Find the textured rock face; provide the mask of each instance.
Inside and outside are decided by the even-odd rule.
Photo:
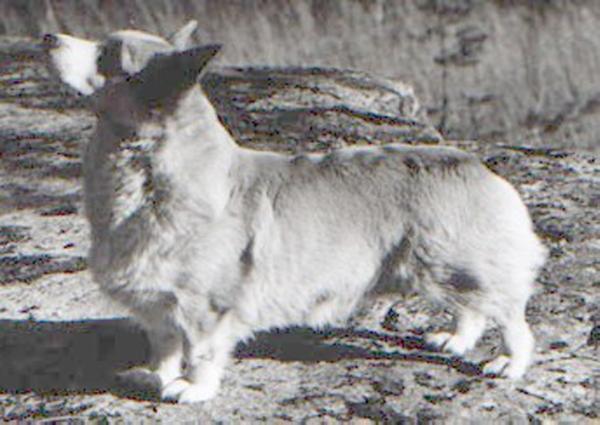
[[[357,143],[388,143],[392,141],[403,141],[409,143],[436,143],[442,138],[429,122],[410,85],[377,78],[364,73],[313,68],[284,68],[280,69],[258,68],[241,69],[227,69],[203,76],[202,83],[225,124],[240,143],[253,148],[299,151],[327,150]]]
[[[527,312],[538,342],[536,361],[524,381],[515,384],[479,376],[479,362],[492,356],[499,342],[498,331],[487,332],[475,351],[462,360],[425,349],[422,332],[450,326],[448,314],[418,297],[402,300],[388,312],[383,302],[353,328],[315,332],[302,328],[259,335],[255,341],[240,346],[217,400],[194,407],[131,399],[132,391],[122,394],[112,377],[114,370],[141,362],[147,355],[147,340],[115,307],[103,302],[86,269],[87,227],[81,211],[80,151],[91,135],[94,120],[81,99],[73,98],[49,78],[38,51],[29,40],[0,39],[0,312],[0,418],[9,420],[49,418],[147,420],[251,422],[261,420],[315,421],[371,420],[380,422],[463,421],[534,423],[545,420],[590,422],[598,418],[597,389],[600,382],[598,367],[600,220],[600,166],[597,155],[570,150],[519,147],[517,141],[510,144],[444,141],[426,119],[409,86],[360,73],[317,69],[222,69],[206,75],[203,81],[222,118],[239,141],[250,147],[285,151],[322,150],[359,143],[385,143],[391,141],[450,144],[477,153],[486,164],[518,187],[531,211],[538,232],[552,252]],[[141,395],[152,398],[152,390]]]
[[[166,33],[191,17],[198,20],[201,32],[198,41],[214,41],[224,43],[223,63],[229,65],[317,66],[358,69],[411,82],[435,127],[448,138],[473,139],[484,141],[518,140],[519,144],[600,148],[598,109],[600,94],[600,28],[597,23],[600,12],[600,2],[593,0],[427,0],[404,1],[390,0],[323,2],[317,0],[242,2],[181,1],[175,3],[165,0],[150,3],[113,0],[112,8],[71,0],[41,3],[36,0],[5,2],[0,8],[0,33],[36,36],[46,31],[59,31],[96,36],[131,25],[157,33]]]
[[[436,124],[447,137],[467,137],[480,139],[517,140],[529,144],[600,148],[597,119],[600,77],[598,73],[600,33],[597,23],[600,3],[592,1],[484,1],[440,2],[421,2],[424,10],[439,16],[439,45],[432,59],[441,70],[439,93],[432,86],[425,103],[441,106]],[[453,4],[464,6],[452,8]]]

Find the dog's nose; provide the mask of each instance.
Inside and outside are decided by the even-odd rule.
[[[59,39],[56,35],[52,34],[45,34],[42,39],[42,45],[44,49],[51,50],[57,48],[59,45]]]

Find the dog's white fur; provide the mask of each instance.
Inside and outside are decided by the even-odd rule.
[[[98,46],[95,42],[77,38],[63,34],[57,35],[62,48],[51,50],[50,54],[59,74],[65,83],[68,84],[83,94],[89,95],[104,84],[104,77],[97,72],[96,63],[96,59],[98,52]]]
[[[96,91],[97,133],[86,150],[84,160],[86,210],[92,229],[91,272],[107,294],[128,307],[149,332],[156,356],[153,366],[163,385],[163,398],[187,402],[207,400],[216,395],[224,368],[236,343],[257,331],[293,325],[322,326],[343,323],[371,292],[394,292],[410,284],[429,297],[449,303],[458,313],[455,333],[436,333],[427,338],[433,344],[459,355],[474,347],[490,317],[500,324],[508,353],[487,364],[485,371],[519,379],[530,363],[535,341],[525,320],[525,307],[546,251],[534,234],[528,212],[514,188],[467,153],[444,147],[412,147],[399,145],[348,148],[328,154],[289,156],[240,148],[222,125],[202,90],[191,82],[157,99],[152,98],[157,82],[149,68],[165,66],[175,81],[196,68],[188,63],[207,61],[215,48],[184,50],[196,23],[190,23],[174,36],[171,42],[131,30],[110,35],[119,39],[120,72],[100,73],[96,61],[101,44],[60,35],[60,44],[51,49],[51,58],[63,81],[86,95]]]

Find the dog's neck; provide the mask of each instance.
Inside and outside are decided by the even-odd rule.
[[[221,123],[214,108],[202,90],[196,85],[181,95],[173,111],[166,120],[166,129],[170,136],[178,140],[187,140],[196,147],[207,148],[217,148],[221,150],[235,150],[237,146],[233,139]]]
[[[225,207],[229,191],[229,175],[236,152],[239,148],[229,133],[221,123],[213,107],[200,88],[195,86],[182,96],[172,114],[165,121],[164,146],[156,155],[156,174],[162,174],[171,181],[174,187],[183,192],[179,194],[191,202],[203,204],[208,216],[213,217],[219,214]]]

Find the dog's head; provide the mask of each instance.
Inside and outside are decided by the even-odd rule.
[[[123,30],[112,33],[103,41],[94,41],[78,38],[64,34],[46,34],[43,38],[43,46],[49,54],[51,65],[56,71],[62,81],[84,95],[89,95],[103,87],[113,78],[135,75],[145,68],[152,58],[160,54],[183,51],[190,46],[191,37],[197,26],[197,22],[192,20],[167,39],[140,31],[132,30]]]
[[[89,41],[66,35],[45,35],[44,40],[52,64],[62,81],[85,95],[93,95],[91,106],[103,123],[108,123],[112,133],[119,139],[131,137],[143,123],[160,122],[175,111],[182,94],[195,85],[199,74],[220,49],[221,45],[206,45],[187,48],[196,24],[193,20],[167,40],[156,36],[131,30],[120,31],[112,34],[103,42]]]
[[[133,74],[109,79],[103,87],[94,96],[94,109],[99,117],[110,122],[112,126],[121,127],[122,131],[135,131],[141,123],[152,122],[160,122],[169,117],[178,109],[182,95],[195,86],[199,74],[220,49],[221,45],[203,45],[184,50],[159,53],[150,58],[142,70]],[[205,96],[199,96],[201,100]]]

